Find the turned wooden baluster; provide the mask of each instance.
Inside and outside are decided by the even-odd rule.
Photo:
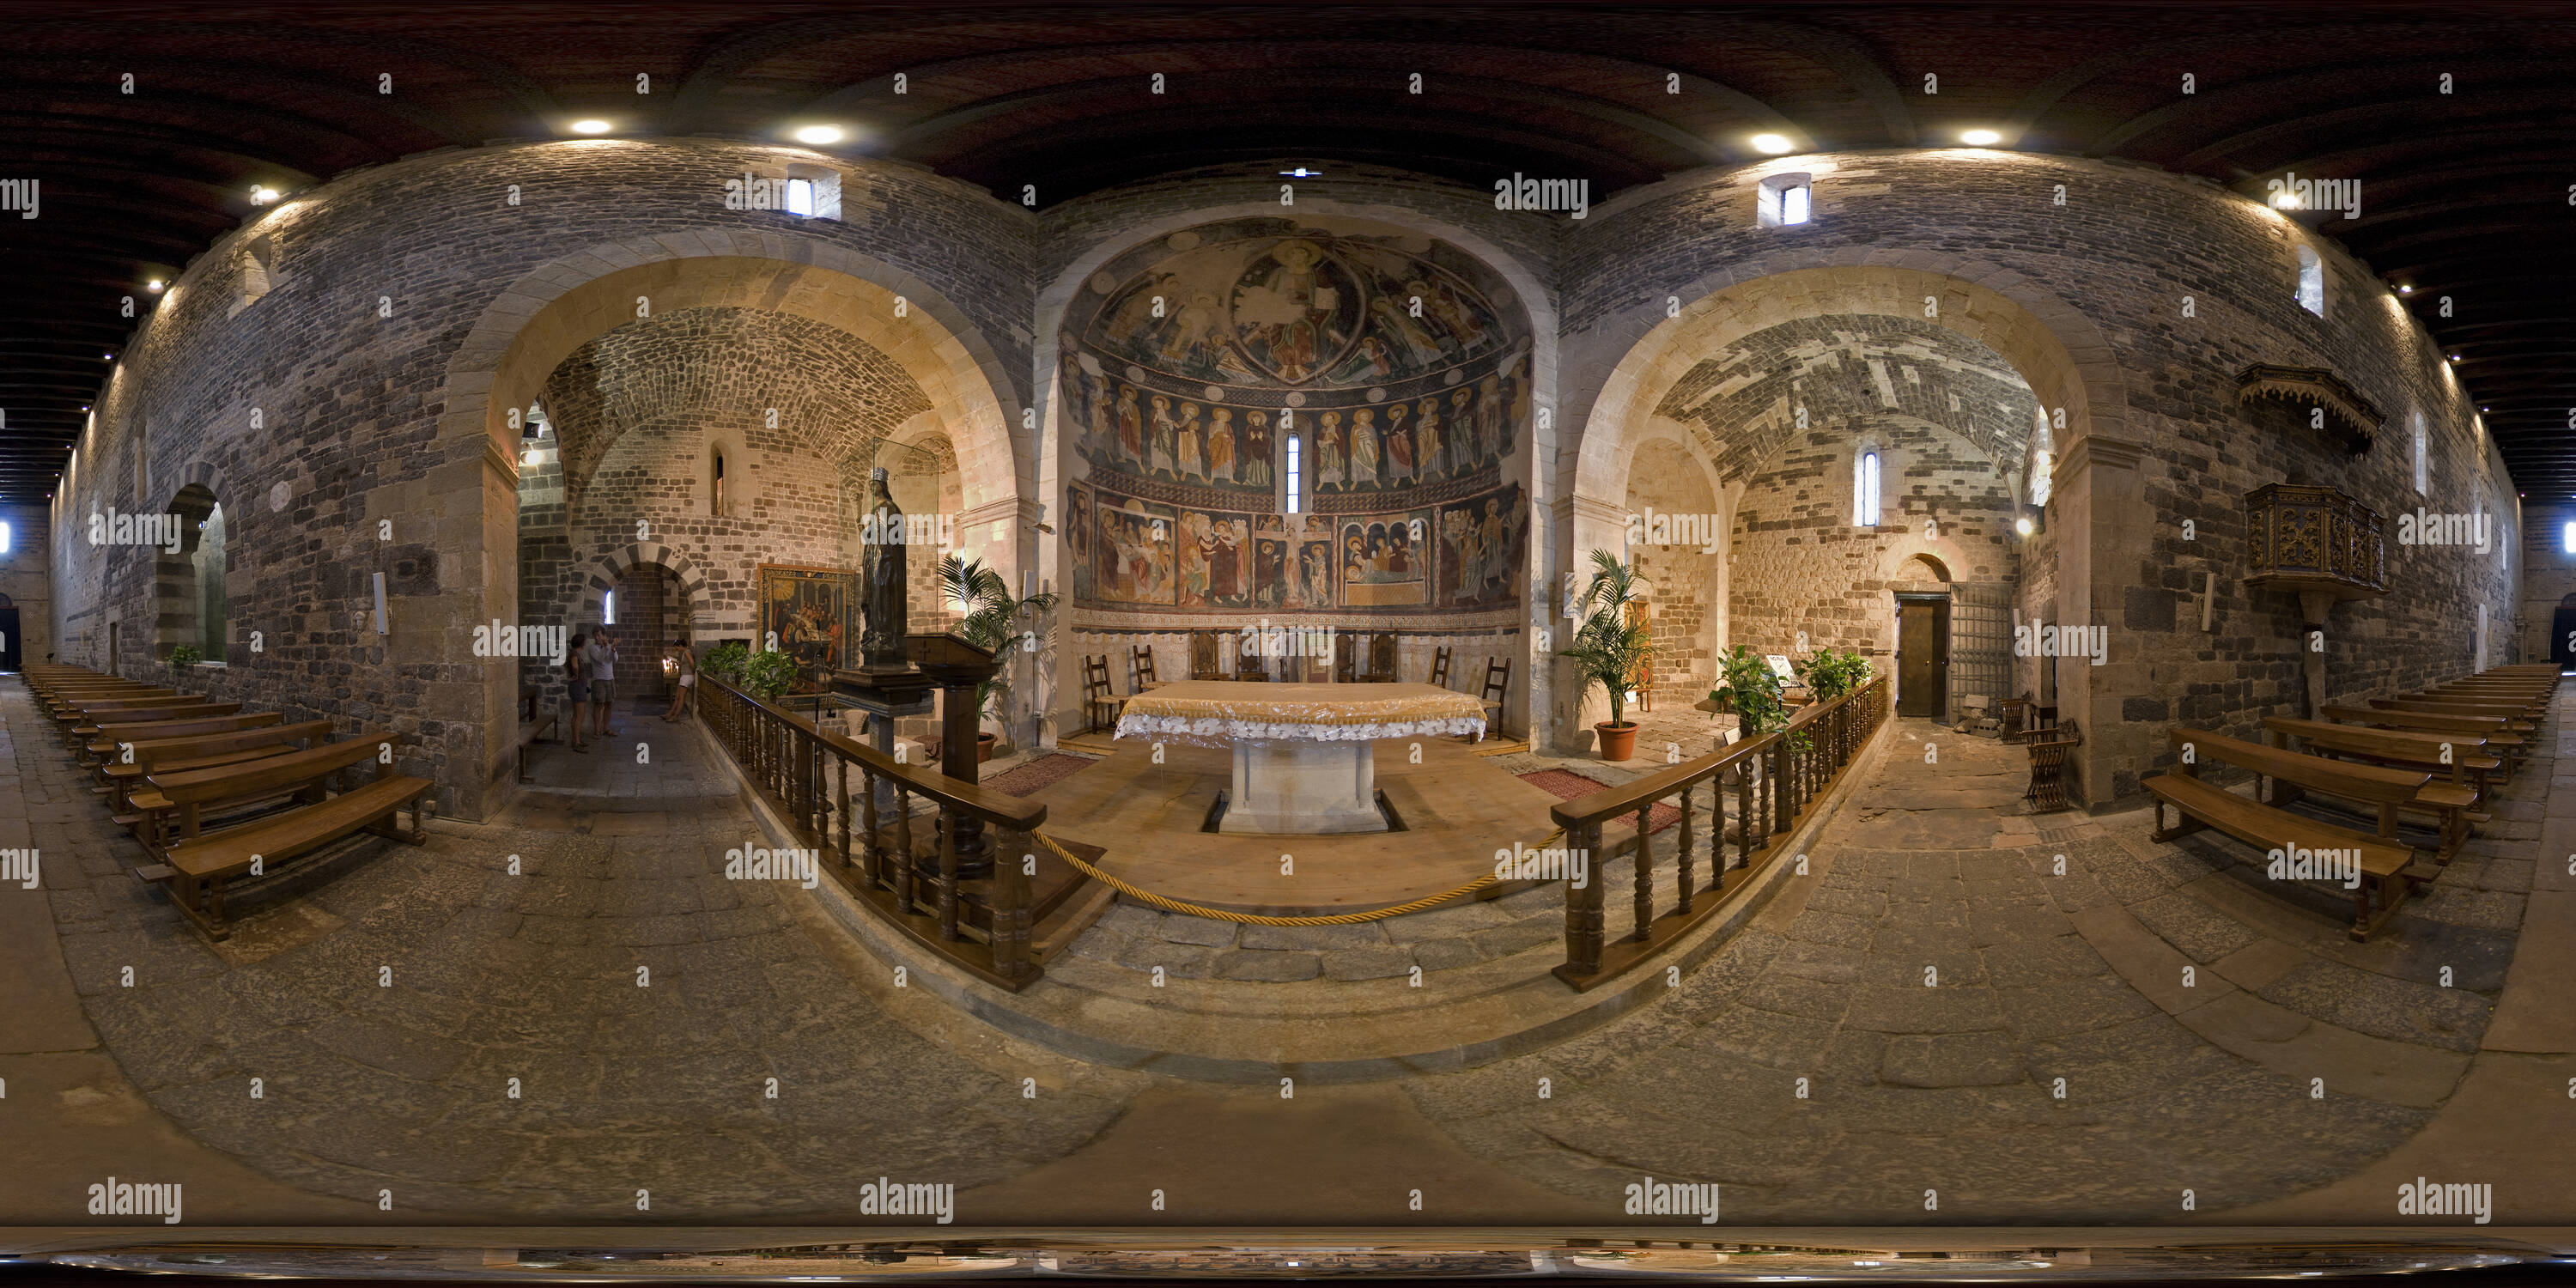
[[[835,756],[833,761],[839,824],[839,860],[842,867],[851,867],[851,841],[852,823],[848,780],[849,762]]]
[[[878,806],[879,777],[862,764],[862,806],[864,825],[862,848],[865,881],[869,889],[875,889],[886,880],[879,830],[880,825]]]
[[[1639,806],[1636,816],[1636,834],[1634,892],[1633,900],[1635,923],[1632,939],[1641,942],[1648,940],[1653,917],[1652,904],[1651,856],[1649,825],[1653,802],[1650,798]]]
[[[939,846],[937,893],[937,914],[940,939],[948,941],[959,939],[958,923],[959,889],[956,831],[961,815],[957,810],[943,807],[939,812],[936,823]]]
[[[1567,968],[1575,974],[1588,975],[1599,972],[1604,940],[1604,883],[1597,865],[1580,888],[1569,882],[1566,898]],[[1567,830],[1566,843],[1590,858],[1599,854],[1601,826],[1597,821],[1578,825]]]
[[[1684,788],[1680,794],[1679,838],[1677,848],[1677,895],[1676,910],[1686,916],[1693,910],[1693,799],[1696,788],[1695,783]]]
[[[895,787],[895,800],[897,841],[893,873],[898,915],[910,915],[914,910],[915,874],[908,792],[901,781],[897,780]]]
[[[1009,981],[1023,980],[1035,971],[1030,955],[1033,924],[1032,892],[1027,867],[1033,855],[1033,841],[1026,834],[997,829],[1001,833],[995,837],[996,895],[992,915],[991,945],[996,972]],[[1022,857],[1014,859],[1008,854],[1013,842],[1024,851]]]

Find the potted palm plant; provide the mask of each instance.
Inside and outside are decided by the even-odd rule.
[[[937,565],[941,595],[963,618],[951,633],[994,653],[1005,665],[976,687],[977,719],[1001,722],[1002,703],[1009,690],[1007,648],[1013,641],[1028,637],[1032,649],[1039,631],[1014,626],[1022,613],[1037,614],[1050,611],[1060,599],[1055,593],[1041,593],[1023,598],[1013,594],[1004,575],[979,561],[950,553]],[[978,763],[989,760],[997,742],[996,734],[978,732]]]
[[[1625,606],[1638,596],[1636,571],[1607,551],[1595,550],[1591,555],[1595,570],[1582,601],[1588,615],[1573,637],[1572,647],[1559,653],[1575,661],[1588,687],[1598,683],[1608,693],[1610,720],[1595,724],[1602,759],[1613,761],[1632,759],[1639,726],[1624,719],[1628,685],[1655,651],[1650,626],[1630,618]]]

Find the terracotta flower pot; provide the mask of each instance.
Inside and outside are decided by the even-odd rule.
[[[1598,738],[1601,758],[1607,761],[1623,761],[1634,758],[1636,741],[1640,726],[1633,722],[1618,725],[1602,722],[1594,726]]]
[[[977,764],[989,762],[993,755],[997,741],[996,735],[991,733],[978,733],[977,738]]]

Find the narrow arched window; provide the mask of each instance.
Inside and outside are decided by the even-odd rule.
[[[1285,441],[1285,466],[1286,512],[1290,514],[1301,513],[1302,475],[1301,436],[1292,434]]]
[[[614,596],[615,592],[611,589],[604,593],[602,625],[616,625],[617,621]]]
[[[2325,294],[2323,268],[2320,256],[2310,247],[2301,245],[2296,248],[2299,266],[2297,284],[2297,298],[2301,306],[2322,318],[2325,311]]]
[[[2562,533],[2562,547],[2565,552],[2576,555],[2576,521],[2572,521],[2565,524]]]
[[[2428,492],[2429,468],[2426,433],[2423,418],[2419,411],[2412,416],[2412,457],[2414,489],[2420,494]]]
[[[1876,448],[1864,448],[1856,458],[1853,521],[1854,526],[1873,527],[1877,524],[1881,506],[1881,458]]]
[[[710,507],[711,516],[720,517],[724,516],[724,495],[725,461],[721,449],[717,449],[712,452]]]

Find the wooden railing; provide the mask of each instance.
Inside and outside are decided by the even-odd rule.
[[[943,775],[931,767],[903,764],[701,671],[699,712],[703,721],[743,773],[806,843],[821,851],[819,867],[897,929],[989,982],[1016,993],[1044,974],[1031,952],[1032,929],[1040,913],[1025,857],[1039,848],[1027,836],[1045,822],[1046,807]],[[928,804],[929,812],[916,820],[916,797]]]
[[[1590,875],[1583,888],[1568,887],[1565,916],[1567,960],[1553,972],[1579,991],[1588,991],[1647,960],[1721,908],[1726,898],[1772,864],[1814,803],[1829,792],[1887,716],[1889,688],[1883,675],[1840,698],[1800,709],[1785,728],[1727,746],[1724,751],[1561,803],[1551,810],[1569,848],[1588,856]],[[1604,825],[1633,814],[1635,835],[1628,848],[1634,863],[1633,930],[1619,941],[1605,942],[1605,880],[1609,855],[1602,848]],[[1655,911],[1653,807],[1667,798],[1677,798],[1680,816],[1672,849],[1677,868],[1672,906],[1660,915]],[[1694,796],[1703,783],[1712,786],[1705,845],[1695,821]],[[1695,877],[1702,856],[1709,878],[1704,886]],[[1730,821],[1725,803],[1731,793],[1735,807]]]

